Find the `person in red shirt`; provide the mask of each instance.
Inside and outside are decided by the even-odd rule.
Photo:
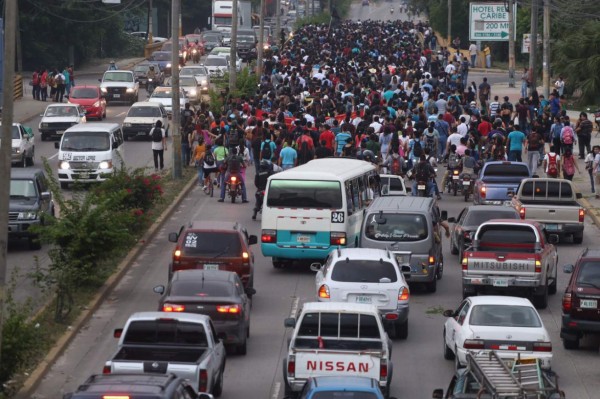
[[[335,135],[333,133],[330,129],[330,127],[328,124],[324,124],[320,126],[322,130],[319,136],[319,142],[325,142],[325,147],[332,150],[333,152],[333,144],[335,139]]]
[[[447,122],[448,123],[450,127],[455,126],[456,126],[456,120],[452,114],[451,114],[447,109],[443,116],[443,120]]]
[[[486,139],[489,133],[492,129],[492,124],[490,123],[489,116],[485,115],[484,115],[478,127],[478,130],[482,139]]]

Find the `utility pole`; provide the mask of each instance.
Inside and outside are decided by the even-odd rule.
[[[14,91],[16,32],[16,22],[18,17],[16,0],[4,1],[4,40],[5,44],[3,66],[3,105],[0,150],[0,337],[2,336],[5,306],[7,258],[8,224],[10,179],[11,171],[12,129],[14,105],[13,95]],[[0,346],[0,359],[2,348]]]
[[[452,16],[451,18],[452,12],[452,0],[448,0],[447,5],[448,10],[447,23],[447,35],[448,41],[447,46],[449,47],[452,42],[452,34],[451,30]]]
[[[231,37],[230,54],[231,64],[229,70],[229,80],[230,92],[234,91],[236,87],[237,75],[236,63],[237,63],[236,55],[237,51],[237,34],[239,21],[238,20],[238,0],[233,0],[232,7],[232,16]]]
[[[529,61],[529,71],[528,71],[530,78],[530,93],[536,90],[537,84],[537,76],[536,63],[538,43],[538,12],[539,14],[538,0],[532,0],[531,19],[531,34],[530,38]]]
[[[173,46],[171,67],[172,107],[172,118],[171,129],[173,141],[173,179],[182,179],[182,153],[181,142],[180,123],[181,115],[179,89],[180,88],[179,81],[179,40],[178,36],[179,32],[179,20],[180,16],[181,0],[172,0],[171,19],[171,38]]]
[[[514,12],[514,0],[509,0],[508,3],[509,4],[508,9],[509,19],[508,23],[509,25],[509,77],[508,75],[509,83],[509,87],[514,88],[515,86],[515,32],[514,25],[516,16]]]
[[[16,24],[16,64],[17,62],[16,70],[18,74],[21,74],[23,70],[22,65],[22,49],[20,27],[20,19],[21,18],[17,17]],[[19,13],[18,6],[18,1],[16,1],[16,14],[18,17]]]
[[[147,34],[148,44],[152,44],[153,42],[153,5],[152,0],[148,0],[148,30]]]
[[[257,55],[257,59],[256,74],[258,77],[259,83],[262,75],[263,65],[264,39],[264,24],[265,4],[265,0],[261,0],[260,3],[260,13],[259,11],[260,19],[259,45]]]
[[[542,76],[543,84],[543,94],[545,99],[548,99],[550,90],[550,72],[549,74],[550,62],[550,0],[543,0],[543,78]]]

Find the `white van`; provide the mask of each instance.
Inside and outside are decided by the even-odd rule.
[[[58,156],[59,163],[58,170],[58,178],[62,188],[67,188],[69,183],[78,182],[100,182],[112,175],[115,169],[120,166],[124,156],[123,141],[123,135],[120,125],[116,123],[99,123],[89,124],[76,124],[65,131],[59,142],[55,143],[55,148],[59,149]]]

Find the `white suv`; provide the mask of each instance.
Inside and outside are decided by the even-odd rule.
[[[324,264],[315,263],[311,264],[311,270],[316,271],[316,292],[318,301],[327,302],[340,302],[372,304],[378,308],[384,324],[392,336],[404,339],[408,336],[409,288],[403,274],[410,275],[410,267],[406,265],[399,267],[395,257],[388,250],[359,248],[338,249],[331,252]]]

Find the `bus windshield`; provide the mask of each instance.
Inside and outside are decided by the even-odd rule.
[[[287,180],[272,180],[269,187],[267,201],[267,207],[274,207],[307,208],[333,208],[337,209],[342,208],[342,195],[341,184],[336,181]]]

